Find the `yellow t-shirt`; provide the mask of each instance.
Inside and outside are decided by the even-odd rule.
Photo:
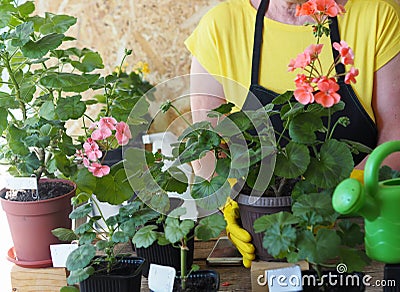
[[[185,42],[187,47],[205,69],[224,85],[226,99],[241,107],[244,102],[245,95],[237,93],[237,89],[231,89],[227,80],[231,79],[241,84],[245,89],[249,88],[251,76],[251,67],[256,9],[251,5],[250,0],[227,0],[213,8],[203,17],[197,27]],[[355,53],[354,65],[360,72],[357,78],[357,83],[352,85],[361,103],[373,120],[374,118],[371,102],[372,98],[374,73],[396,55],[400,50],[400,6],[393,0],[349,0],[345,6],[346,13],[338,18],[339,30],[341,39],[346,41]],[[294,78],[299,71],[287,72],[289,61],[293,59],[307,47],[316,42],[309,26],[299,26],[284,24],[264,17],[263,43],[260,64],[260,84],[266,88],[279,93],[294,89]],[[333,60],[329,37],[323,37],[321,41],[324,45],[321,56],[322,65],[326,73]]]

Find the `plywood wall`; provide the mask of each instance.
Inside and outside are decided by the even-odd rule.
[[[37,13],[42,14],[46,11],[71,15],[77,17],[78,21],[71,33],[78,40],[74,43],[79,47],[87,47],[99,51],[105,60],[106,69],[114,68],[122,58],[124,48],[133,49],[134,55],[127,62],[132,66],[139,61],[144,61],[148,63],[152,72],[149,76],[154,82],[164,81],[169,78],[189,73],[190,57],[183,43],[185,39],[195,27],[201,17],[208,9],[222,0],[105,0],[51,0],[35,0]]]
[[[112,71],[121,61],[125,48],[133,50],[133,55],[127,58],[127,70],[131,70],[137,62],[143,61],[148,63],[151,72],[146,78],[154,84],[158,84],[173,78],[189,73],[191,57],[184,45],[184,41],[189,35],[205,12],[223,0],[83,0],[35,0],[37,14],[42,15],[46,12],[71,15],[78,19],[77,24],[69,31],[69,35],[74,36],[77,40],[72,44],[80,48],[87,47],[99,52],[103,58],[106,72]],[[165,130],[164,126],[170,124],[175,118],[172,112],[163,118],[154,123],[151,131],[156,132]],[[183,111],[189,111],[189,100],[180,105]],[[72,125],[70,130],[74,132],[80,131]]]

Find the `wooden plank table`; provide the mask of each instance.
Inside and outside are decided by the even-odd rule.
[[[195,241],[194,259],[194,263],[198,265],[203,269],[212,269],[217,271],[220,275],[220,287],[219,291],[244,291],[248,292],[251,291],[251,278],[250,269],[247,269],[241,266],[213,266],[211,267],[206,265],[206,258],[210,252],[216,241],[214,240],[205,242]],[[364,271],[366,275],[368,275],[372,277],[369,282],[371,286],[366,288],[366,291],[371,292],[382,292],[384,288],[375,286],[376,281],[382,281],[383,279],[384,264],[376,262],[372,262]],[[149,292],[147,279],[143,277],[142,280],[142,287],[141,291]],[[222,282],[228,284],[227,286],[222,286]]]

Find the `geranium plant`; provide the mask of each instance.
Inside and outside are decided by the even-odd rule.
[[[62,176],[69,177],[73,175],[77,169],[73,159],[75,148],[71,134],[67,132],[66,121],[77,120],[83,116],[89,103],[83,100],[81,93],[89,90],[91,85],[99,79],[100,75],[91,73],[96,69],[100,69],[104,67],[102,59],[98,53],[88,49],[84,49],[68,46],[69,42],[75,39],[66,35],[69,28],[75,24],[77,19],[71,16],[46,13],[43,17],[36,15],[32,15],[35,9],[33,1],[28,1],[17,5],[12,1],[3,1],[1,7],[1,18],[0,27],[3,31],[0,36],[0,69],[2,73],[0,97],[0,132],[2,136],[0,158],[11,166],[8,171],[14,176],[28,176],[35,175],[38,179],[43,176],[50,177]]]
[[[354,141],[334,139],[334,134],[338,127],[346,127],[351,122],[348,117],[343,116],[333,119],[333,114],[338,115],[346,106],[338,92],[339,88],[335,66],[339,62],[347,66],[345,73],[345,83],[354,83],[359,72],[354,66],[354,57],[352,49],[343,41],[332,45],[339,52],[339,56],[327,69],[322,66],[319,57],[324,45],[319,42],[323,35],[329,36],[329,18],[344,13],[344,9],[334,1],[310,0],[297,9],[297,15],[308,15],[316,21],[311,25],[317,42],[308,47],[294,59],[289,61],[288,71],[301,70],[295,80],[295,91],[288,91],[274,98],[271,103],[256,110],[244,110],[232,112],[234,105],[230,103],[224,104],[209,113],[209,118],[217,118],[215,127],[208,120],[192,124],[188,123],[188,127],[180,137],[174,153],[178,162],[187,163],[202,158],[209,150],[214,153],[216,166],[210,181],[200,177],[195,177],[191,192],[193,197],[201,200],[202,207],[211,208],[221,207],[232,192],[227,179],[232,178],[236,179],[255,196],[274,196],[291,195],[293,202],[292,213],[279,213],[262,217],[256,223],[254,227],[259,232],[266,232],[264,239],[264,247],[276,258],[286,258],[290,261],[305,259],[317,267],[328,264],[330,260],[341,260],[348,264],[349,270],[360,269],[366,264],[367,259],[362,251],[356,247],[362,242],[362,233],[358,225],[337,220],[339,215],[333,211],[330,200],[333,189],[338,183],[349,176],[354,167],[353,154],[371,151],[368,147]],[[281,131],[271,126],[268,117],[276,120],[283,126]],[[180,114],[171,101],[167,101],[161,108],[165,111],[173,108]],[[271,180],[267,186],[265,176],[271,175]]]
[[[197,224],[192,219],[180,219],[180,216],[186,214],[186,208],[180,207],[174,210],[167,216],[160,216],[159,220],[154,224],[148,224],[137,231],[131,240],[137,248],[143,247],[146,248],[150,246],[155,242],[160,245],[164,245],[171,244],[175,247],[180,249],[181,263],[180,271],[181,287],[183,291],[186,289],[186,281],[191,272],[199,270],[199,265],[193,265],[190,269],[186,266],[188,249],[188,242],[193,235],[200,240],[206,241],[212,238],[220,235],[221,231],[225,228],[226,224],[223,218],[220,214],[214,214],[199,220]],[[162,231],[158,231],[158,225],[162,225]],[[195,231],[191,234],[193,230]]]

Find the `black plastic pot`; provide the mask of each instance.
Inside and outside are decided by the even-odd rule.
[[[156,264],[166,266],[174,267],[176,271],[180,271],[180,248],[174,247],[171,244],[162,246],[155,243],[147,248],[136,248],[136,252],[137,256],[144,258],[146,260],[143,266],[143,276],[147,278],[149,273],[150,264]],[[187,253],[186,264],[187,267],[191,267],[193,263],[194,249],[194,236],[189,240],[187,245],[189,249]],[[190,235],[193,235],[193,231],[192,231]]]
[[[243,229],[245,229],[251,234],[252,238],[252,242],[255,247],[255,253],[257,257],[262,260],[269,260],[273,259],[273,258],[262,245],[264,233],[255,233],[253,226],[255,220],[264,215],[276,213],[282,211],[291,211],[291,196],[277,197],[257,197],[239,194],[237,200],[239,207],[239,211]]]
[[[181,289],[181,280],[178,272],[175,279],[173,291],[175,292],[179,292],[183,291],[188,292],[211,292],[218,291],[219,287],[219,275],[217,271],[211,270],[200,270],[190,273],[190,274],[186,281],[186,289],[184,290]]]
[[[141,288],[141,282],[142,270],[145,259],[138,257],[127,257],[122,259],[116,268],[110,274],[100,273],[96,273],[94,274],[84,281],[80,282],[80,292],[140,292]]]
[[[323,291],[330,292],[360,292],[365,291],[366,288],[363,282],[363,278],[365,274],[360,272],[348,273],[340,273],[335,270],[322,272],[321,278],[319,279],[316,271],[312,270],[302,271],[303,289],[304,292],[319,292]]]

